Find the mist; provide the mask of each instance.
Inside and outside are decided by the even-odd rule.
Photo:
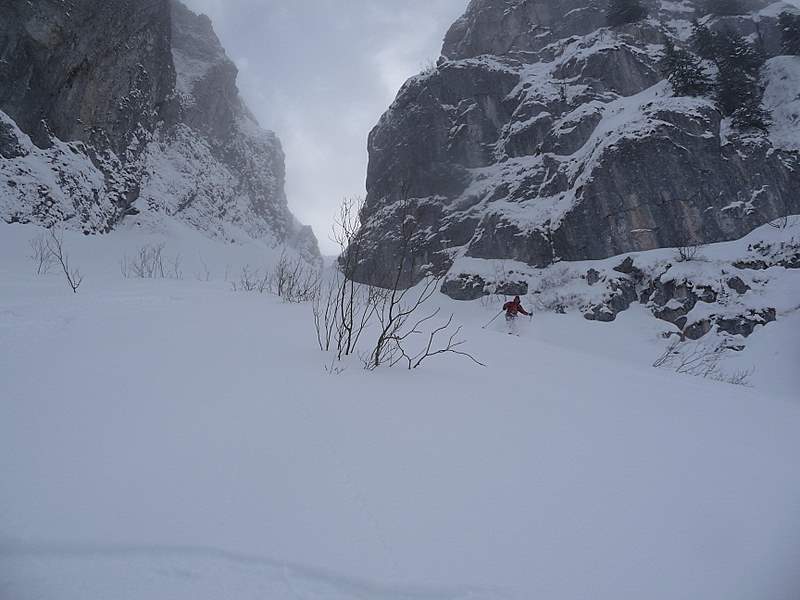
[[[329,236],[333,216],[342,197],[364,196],[367,165],[367,136],[406,79],[421,70],[424,65],[438,58],[447,28],[466,9],[466,0],[411,0],[399,4],[393,0],[360,0],[344,3],[331,0],[305,0],[298,2],[281,2],[274,0],[185,0],[191,9],[209,15],[226,51],[240,69],[239,86],[244,99],[263,127],[277,131],[286,152],[288,202],[292,211],[304,224],[312,225],[324,253],[333,253],[336,249]]]

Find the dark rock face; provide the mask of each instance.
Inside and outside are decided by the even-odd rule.
[[[476,274],[461,274],[456,276],[450,276],[443,282],[441,291],[455,300],[464,301],[474,300],[492,294],[507,296],[524,296],[528,294],[529,286],[526,281],[497,281],[490,284],[482,277]]]
[[[771,136],[733,132],[709,98],[676,98],[656,67],[665,37],[685,45],[677,33],[694,15],[673,3],[649,4],[653,20],[612,29],[606,28],[602,6],[575,1],[535,0],[474,0],[447,35],[439,66],[408,81],[369,137],[370,162],[361,243],[367,250],[360,276],[366,280],[396,264],[396,249],[391,233],[399,227],[395,207],[405,201],[435,217],[415,239],[414,251],[443,273],[457,256],[516,260],[539,268],[555,262],[605,258],[623,253],[678,246],[687,238],[707,243],[736,239],[782,214],[800,212],[800,155],[796,148],[780,146]],[[755,0],[747,5],[752,14],[710,18],[711,27],[760,35],[769,57],[777,52],[779,36],[775,17],[755,14],[767,3]],[[424,274],[419,270],[408,281],[413,282]]]
[[[602,303],[589,306],[584,312],[584,317],[588,320],[595,320],[605,322],[613,322],[621,312],[628,310],[633,303],[638,300],[637,285],[640,277],[627,274],[623,277],[609,280],[608,285],[609,290]],[[632,259],[627,259],[625,264],[630,260],[630,265],[633,269]],[[600,281],[599,276],[594,284]]]
[[[485,286],[486,282],[479,275],[461,275],[454,278],[451,278],[445,281],[441,291],[453,299],[461,301],[469,301],[478,299],[489,294],[485,290]]]
[[[591,269],[587,272],[586,277],[588,285],[593,286],[600,282],[601,278],[600,272],[595,269]]]
[[[747,293],[751,289],[739,276],[735,276],[730,278],[727,282],[727,286],[741,295]]]
[[[739,335],[745,337],[751,336],[758,325],[765,325],[776,321],[776,310],[771,308],[757,311],[751,310],[743,315],[730,318],[723,318],[717,319],[716,323],[719,330],[734,335]]]
[[[504,56],[508,55],[525,58],[545,48],[553,42],[571,35],[585,35],[605,25],[605,14],[602,5],[588,4],[581,0],[569,0],[562,2],[518,2],[510,3],[503,0],[473,0],[462,17],[452,26],[445,39],[442,55],[451,59],[470,58],[485,54]]]
[[[166,116],[175,77],[170,48],[171,27],[170,4],[162,0],[108,0],[101,2],[82,0],[38,0],[34,2],[0,0],[0,52],[0,106],[40,148],[49,148],[51,136],[67,141],[82,141],[100,146],[107,145],[120,155],[124,153],[140,125],[150,131]]]
[[[319,256],[316,241],[309,228],[301,228],[289,211],[284,191],[284,156],[276,134],[262,130],[240,99],[236,85],[237,70],[222,48],[207,17],[195,15],[177,0],[38,0],[34,2],[0,0],[0,153],[6,160],[0,162],[0,217],[9,222],[41,222],[48,225],[62,221],[87,233],[108,232],[126,218],[177,218],[213,236],[229,240],[247,237],[293,246],[311,259]]]
[[[0,156],[7,159],[11,159],[24,157],[27,153],[17,136],[15,128],[10,122],[0,121]]]

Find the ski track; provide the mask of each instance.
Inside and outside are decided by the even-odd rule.
[[[499,588],[451,587],[385,585],[363,579],[347,577],[324,570],[215,548],[179,546],[49,544],[0,544],[0,599],[16,600],[57,597],[62,600],[79,600],[86,597],[100,597],[108,591],[118,600],[162,597],[177,598],[219,598],[218,594],[235,592],[237,600],[266,597],[272,600],[363,600],[370,599],[405,600],[513,600],[511,592]],[[48,577],[39,576],[47,571]]]

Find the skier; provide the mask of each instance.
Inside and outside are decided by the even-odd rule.
[[[531,317],[532,315],[523,308],[521,304],[521,300],[519,296],[515,296],[514,300],[503,305],[503,309],[506,314],[506,321],[509,327],[509,334],[516,334],[516,327],[515,325],[518,314],[520,314]]]

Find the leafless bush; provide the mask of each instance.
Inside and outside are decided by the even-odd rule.
[[[169,276],[174,279],[179,280],[183,280],[182,262],[181,255],[177,254],[169,263]]]
[[[463,328],[459,326],[452,330],[454,316],[451,314],[447,322],[430,332],[426,347],[415,356],[409,359],[408,363],[410,368],[417,368],[427,359],[438,355],[450,353],[468,358],[475,363],[481,366],[486,366],[470,354],[459,349],[467,342],[458,338]],[[437,338],[440,334],[447,335],[447,341],[443,344],[436,344]]]
[[[266,286],[266,278],[262,276],[258,270],[254,270],[248,265],[244,265],[241,269],[238,279],[231,281],[231,287],[234,292],[254,292],[260,289],[263,291]]]
[[[330,364],[324,364],[324,368],[325,372],[329,375],[336,376],[340,375],[346,371],[346,367],[342,366],[335,357],[334,359],[332,359]]]
[[[769,223],[770,226],[776,229],[787,229],[794,226],[798,223],[800,223],[800,217],[795,216],[787,214]]]
[[[199,281],[208,282],[212,280],[212,274],[208,264],[200,257],[201,268],[195,273],[195,279]]]
[[[424,334],[424,328],[438,316],[440,309],[427,312],[426,304],[440,288],[443,276],[428,275],[415,287],[403,287],[405,282],[411,281],[417,267],[417,257],[412,244],[418,224],[406,195],[400,208],[400,243],[397,266],[383,293],[373,296],[373,300],[377,303],[375,312],[379,325],[379,333],[371,352],[364,362],[367,370],[373,370],[385,364],[392,366],[405,360],[409,369],[417,368],[426,358],[445,353],[451,353],[465,356],[480,364],[474,357],[458,349],[464,342],[456,339],[461,331],[460,327],[452,333],[447,344],[442,348],[432,349],[437,336],[449,332],[452,325],[452,316],[443,327],[435,328],[431,331],[427,348],[421,354],[413,355],[408,351],[408,344],[413,337]]]
[[[754,366],[748,369],[741,369],[729,374],[725,374],[720,381],[734,385],[739,385],[747,387],[751,386],[750,380],[756,370]]]
[[[384,364],[393,366],[408,356],[403,345],[410,337],[421,333],[420,327],[437,316],[438,311],[419,317],[421,307],[435,294],[441,279],[429,277],[416,288],[399,289],[397,284],[375,299],[378,301],[376,313],[380,328],[379,333],[371,353],[365,363],[366,369],[373,370]]]
[[[345,199],[342,203],[332,231],[332,239],[339,246],[341,253],[333,272],[319,286],[313,304],[314,321],[318,344],[322,351],[336,350],[338,360],[353,354],[367,325],[375,313],[377,305],[374,298],[379,292],[374,288],[357,283],[354,278],[361,259],[361,247],[355,243],[360,226],[360,215],[363,204],[363,199]]]
[[[740,370],[733,373],[726,373],[720,366],[722,360],[729,350],[724,343],[709,344],[697,342],[689,344],[683,342],[679,339],[674,339],[668,346],[663,353],[652,365],[657,368],[666,368],[680,374],[685,374],[735,385],[749,386],[749,381],[755,370],[754,369]]]
[[[243,266],[238,277],[231,281],[231,287],[234,292],[256,292],[262,294],[267,293],[276,295],[286,302],[297,303],[313,301],[319,295],[321,272],[300,258],[291,259],[284,253],[274,268],[263,272],[248,265]]]
[[[47,274],[49,270],[56,262],[54,257],[48,246],[48,235],[43,232],[38,235],[29,241],[29,245],[31,250],[29,257],[34,263],[39,276]]]
[[[67,281],[68,285],[75,294],[82,283],[83,277],[78,268],[71,267],[69,256],[64,247],[63,238],[63,231],[57,231],[52,227],[46,240],[46,248],[52,259],[60,265]]]
[[[692,234],[688,233],[678,236],[678,245],[676,249],[677,254],[676,259],[679,262],[689,262],[698,258],[699,251],[705,245]]]
[[[317,295],[312,305],[312,311],[317,339],[320,350],[325,351],[330,351],[334,337],[334,333],[337,329],[337,320],[336,320],[338,301],[338,292],[340,288],[340,284],[337,280],[338,272],[337,275],[329,278],[321,284],[320,292]]]
[[[381,294],[382,290],[368,286],[349,283],[345,281],[343,273],[337,269],[321,283],[312,305],[314,321],[318,344],[321,350],[326,351],[335,350],[339,359],[354,352],[365,329],[373,317],[377,307],[376,296]]]
[[[479,365],[485,366],[472,355],[461,349],[467,341],[459,338],[463,327],[454,325],[452,313],[445,322],[431,329],[428,328],[440,314],[441,308],[426,312],[425,305],[441,285],[441,278],[429,277],[415,288],[386,290],[375,298],[378,302],[376,314],[379,325],[379,333],[371,353],[362,359],[367,370],[374,370],[383,365],[394,366],[400,363],[406,364],[409,369],[417,369],[428,358],[445,354],[452,354],[465,357]],[[421,350],[415,353],[412,349],[412,340],[420,336],[427,336],[427,342]]]
[[[183,279],[182,262],[181,255],[178,254],[171,258],[164,255],[165,244],[143,245],[132,258],[126,254],[120,262],[120,271],[124,278],[155,279]]]
[[[288,257],[284,251],[275,267],[268,277],[267,282],[270,292],[276,295],[286,302],[293,303],[300,303],[313,301],[319,295],[321,282],[321,272],[299,257],[292,259]]]
[[[800,217],[791,215],[788,201],[784,200],[783,203],[783,207],[778,218],[768,223],[770,226],[776,229],[787,229],[796,225],[800,221]]]
[[[333,238],[343,251],[334,271],[321,285],[312,305],[318,345],[322,351],[335,351],[338,360],[356,353],[363,335],[375,321],[378,333],[368,353],[358,352],[366,369],[373,370],[384,365],[392,366],[404,362],[411,369],[418,368],[426,359],[448,353],[468,357],[478,364],[482,364],[461,349],[465,341],[458,339],[462,328],[454,326],[452,316],[442,325],[431,329],[427,327],[439,316],[440,310],[426,311],[425,304],[439,288],[443,278],[428,276],[418,286],[408,287],[417,266],[411,243],[416,227],[416,221],[411,213],[411,205],[404,194],[399,221],[401,225],[398,267],[380,280],[381,286],[358,284],[355,280],[355,273],[360,264],[362,248],[357,242],[362,204],[361,200],[344,200],[333,231]],[[411,339],[427,335],[427,343],[420,352],[413,352]]]

